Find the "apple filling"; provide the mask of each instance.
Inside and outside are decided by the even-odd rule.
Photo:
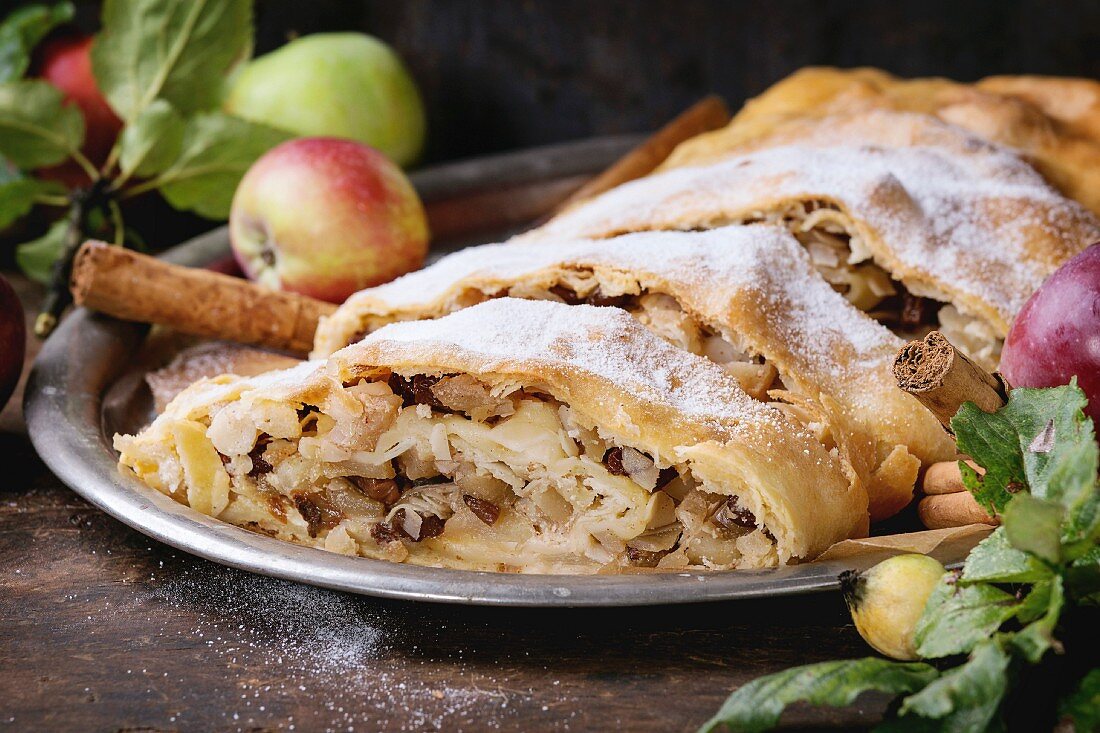
[[[321,409],[304,403],[298,410],[284,403],[228,404],[206,422],[194,421],[193,435],[183,442],[177,433],[174,453],[154,465],[134,467],[144,481],[180,500],[221,519],[277,537],[338,552],[424,564],[508,571],[594,572],[604,567],[767,567],[780,562],[774,536],[728,487],[716,488],[694,478],[689,464],[675,464],[607,437],[569,407],[534,388],[511,384],[492,388],[468,374],[385,374],[347,385]]]
[[[872,261],[872,253],[838,207],[824,201],[795,202],[784,208],[757,212],[734,223],[767,223],[786,227],[805,246],[816,268],[827,282],[853,304],[905,339],[920,338],[937,328],[954,344],[976,361],[991,370],[996,368],[1003,342],[991,325],[976,317],[962,313],[941,293],[926,289],[919,294],[912,292]]]

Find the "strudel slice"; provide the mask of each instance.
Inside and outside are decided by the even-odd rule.
[[[954,343],[990,369],[996,366],[1009,323],[1027,298],[1056,267],[1100,236],[1100,222],[1081,206],[1057,193],[1028,165],[1008,151],[925,115],[874,111],[863,115],[815,121],[812,129],[798,129],[764,147],[664,171],[623,185],[564,213],[524,237],[552,242],[571,237],[609,237],[642,230],[703,229],[734,223],[768,222],[786,225],[806,247],[822,275],[857,306],[908,338],[936,326]]]
[[[909,503],[920,465],[953,458],[955,446],[930,412],[896,386],[890,366],[903,341],[861,312],[816,275],[809,255],[787,230],[774,225],[727,226],[704,232],[647,232],[608,239],[489,245],[462,250],[423,270],[352,296],[334,315],[323,320],[317,332],[315,357],[323,357],[391,322],[436,318],[493,298],[508,297],[619,306],[668,343],[718,363],[755,399],[775,405],[816,430],[820,438],[845,450],[867,486],[872,521],[889,517]]]
[[[759,96],[748,101],[726,128],[696,137],[676,150],[668,164],[682,165],[700,157],[712,160],[715,152],[738,147],[750,140],[774,136],[790,123],[875,109],[930,114],[949,124],[964,128],[977,136],[1017,151],[1060,191],[1100,215],[1100,83],[1092,79],[1025,76],[990,77],[969,85],[942,78],[903,79],[874,68],[841,69],[829,67],[806,67],[776,83]]]
[[[149,427],[136,436],[115,436],[121,464],[145,483],[202,512],[276,537],[343,553],[437,566],[519,572],[575,573],[616,572],[635,567],[760,568],[812,558],[835,542],[867,531],[867,494],[845,461],[773,407],[753,400],[719,366],[666,344],[622,310],[503,298],[435,320],[392,324],[324,360],[252,378],[225,376],[198,383],[179,395]]]

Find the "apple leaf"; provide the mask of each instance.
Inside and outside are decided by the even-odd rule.
[[[120,137],[120,169],[126,177],[133,175],[147,177],[161,172],[167,168],[178,158],[185,131],[185,122],[178,112],[165,100],[157,99],[130,124],[125,127]]]
[[[132,123],[157,98],[165,99],[184,114],[214,108],[219,104],[223,87],[223,78],[234,64],[248,57],[252,41],[252,3],[248,0],[195,0],[188,2],[173,0],[105,0],[102,13],[102,31],[93,46],[91,54],[94,75],[110,104],[122,119]]]
[[[21,79],[29,68],[33,49],[49,32],[58,26],[71,21],[74,15],[74,8],[71,2],[63,2],[51,7],[42,5],[31,5],[13,11],[0,26],[0,83]]]
[[[24,80],[0,84],[0,153],[18,167],[24,170],[58,164],[70,157],[82,145],[84,134],[84,118],[77,107],[64,105],[62,93],[47,82],[35,80]]]
[[[940,726],[925,725],[921,730],[966,731],[986,731],[994,718],[1008,687],[1008,669],[1010,658],[996,641],[987,640],[976,647],[966,663],[946,672],[918,692],[906,698],[899,709],[901,728],[914,717],[942,721]],[[889,724],[883,729],[891,730]]]
[[[1061,527],[1066,508],[1059,504],[1024,493],[1014,497],[1005,510],[1003,517],[1005,534],[1010,544],[1016,549],[1033,555],[1051,564],[1058,564],[1062,559]]]
[[[776,726],[784,709],[793,702],[804,701],[817,705],[840,707],[850,704],[861,694],[870,691],[897,694],[917,691],[932,683],[939,674],[934,667],[921,663],[902,663],[876,658],[825,662],[797,667],[753,680],[732,693],[717,713],[699,728],[698,733],[705,733],[721,729],[743,733],[755,733],[772,729]]]
[[[59,184],[26,177],[15,166],[0,158],[0,230],[5,228],[29,212],[34,205],[36,196],[41,193],[64,193],[64,188]]]
[[[1020,583],[1041,581],[1049,578],[1053,572],[1049,567],[1031,555],[1012,546],[1003,526],[998,528],[975,547],[967,557],[959,583],[963,585],[969,585],[982,582],[997,583]]]
[[[53,223],[42,237],[19,245],[16,249],[15,261],[22,271],[30,278],[44,284],[49,283],[53,264],[64,248],[68,223],[67,219],[61,219]]]
[[[1063,720],[1071,721],[1075,731],[1094,731],[1100,729],[1100,668],[1092,670],[1085,675],[1074,690],[1062,700],[1059,706],[1059,714]]]
[[[988,584],[960,585],[952,573],[947,573],[934,589],[916,626],[914,637],[917,650],[922,658],[940,658],[968,652],[987,639],[1006,621],[1017,613],[1017,601],[1013,595]]]
[[[188,120],[183,131],[179,157],[150,183],[158,189],[173,207],[192,211],[208,218],[221,219],[227,218],[236,188],[244,174],[256,159],[276,145],[293,137],[288,133],[220,113],[201,113]]]

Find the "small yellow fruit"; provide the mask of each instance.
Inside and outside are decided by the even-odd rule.
[[[842,591],[856,628],[867,643],[884,655],[900,660],[914,660],[919,658],[914,647],[914,631],[932,591],[946,571],[936,559],[920,554],[907,554],[889,558],[862,573],[848,571],[841,575]]]

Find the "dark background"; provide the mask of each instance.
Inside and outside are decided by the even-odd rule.
[[[354,29],[376,35],[396,48],[411,69],[425,97],[429,118],[429,141],[423,164],[608,133],[639,132],[654,129],[705,94],[717,91],[734,107],[803,65],[877,66],[904,76],[943,75],[966,81],[997,73],[1035,73],[1100,77],[1100,0],[910,0],[758,1],[726,0],[257,0],[257,55],[272,50],[294,35]],[[98,2],[81,3],[81,22],[92,30],[98,16]]]
[[[902,75],[943,75],[966,81],[997,73],[1036,73],[1100,77],[1100,2],[1093,0],[976,1],[972,0],[852,1],[606,0],[367,0],[259,0],[257,51],[264,52],[284,42],[288,32],[309,33],[352,28],[374,34],[394,46],[407,61],[427,100],[430,133],[426,162],[610,133],[652,130],[706,93],[719,92],[733,107],[803,65],[878,66]]]
[[[723,0],[257,0],[256,55],[272,50],[297,35],[354,29],[372,34],[393,45],[409,66],[424,96],[429,120],[428,143],[420,165],[599,135],[652,131],[707,93],[720,93],[734,110],[777,80],[805,65],[877,66],[903,76],[942,75],[965,81],[999,73],[1034,73],[1100,77],[1100,0],[820,0]],[[217,224],[175,211],[151,194],[124,209],[127,220],[155,249],[176,244]],[[78,0],[78,22],[86,31],[96,31],[100,2]],[[0,240],[23,241],[44,231],[47,221],[32,219]],[[10,264],[11,246],[0,246],[0,264]],[[24,4],[0,0],[0,9]]]

